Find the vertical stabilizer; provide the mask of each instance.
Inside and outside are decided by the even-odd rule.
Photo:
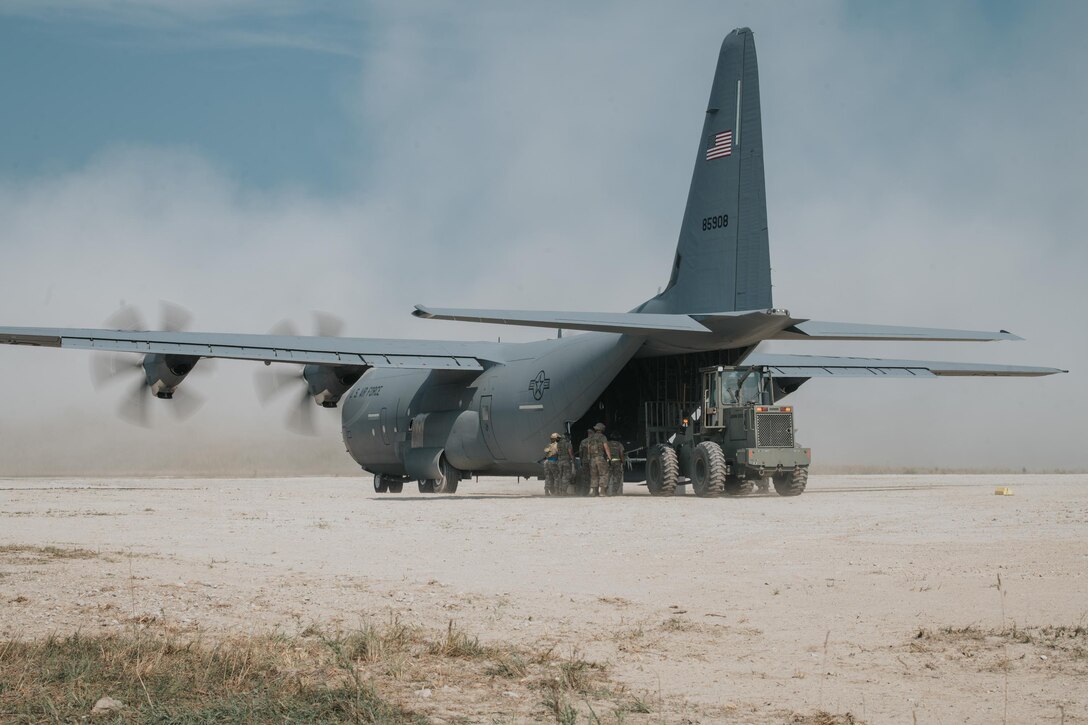
[[[753,37],[748,28],[731,31],[722,44],[707,110],[671,276],[665,291],[642,305],[637,311],[684,314],[772,308],[769,250],[757,61]]]

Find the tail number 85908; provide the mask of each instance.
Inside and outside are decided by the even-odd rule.
[[[723,214],[704,218],[702,221],[702,231],[708,231],[727,227],[729,222],[729,216]]]

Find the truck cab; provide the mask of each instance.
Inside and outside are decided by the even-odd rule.
[[[776,405],[774,381],[764,368],[715,366],[701,369],[701,396],[696,404],[663,405],[667,409],[691,409],[681,419],[677,430],[663,439],[661,426],[647,427],[647,484],[652,494],[671,495],[678,485],[691,484],[697,496],[744,495],[769,478],[780,495],[790,496],[802,494],[807,483],[807,470],[811,460],[811,450],[795,445],[793,406]]]

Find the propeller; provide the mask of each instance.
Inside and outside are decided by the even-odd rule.
[[[313,315],[315,323],[315,330],[316,336],[323,337],[339,337],[343,331],[344,323],[342,319],[326,312],[314,311]]]
[[[318,311],[311,312],[314,322],[313,327],[314,331],[313,335],[317,337],[339,337],[343,331],[344,323],[342,319],[330,313]],[[300,336],[298,329],[294,322],[288,319],[284,319],[275,324],[270,330],[270,334],[295,337]]]
[[[151,418],[148,400],[154,394],[171,400],[170,410],[182,421],[190,417],[203,405],[204,399],[188,388],[160,391],[151,389],[148,379],[160,380],[160,373],[169,373],[180,380],[186,376],[195,363],[187,363],[184,359],[168,361],[167,356],[152,354],[141,357],[128,353],[103,352],[95,354],[90,360],[92,381],[97,389],[129,379],[129,389],[122,399],[118,412],[120,417],[128,422],[150,428]],[[148,329],[140,312],[134,306],[123,306],[109,317],[104,324],[105,328],[126,331],[144,331]],[[180,332],[188,328],[192,316],[187,310],[173,303],[162,301],[160,313],[160,329],[169,332]]]
[[[301,366],[293,369],[278,365],[266,365],[265,369],[258,371],[255,377],[255,385],[258,397],[263,405],[268,405],[273,399],[282,397],[293,389],[301,389],[294,396],[294,402],[289,408],[286,423],[288,429],[301,435],[316,435],[316,428],[314,414],[315,403],[312,399],[315,394],[306,375],[307,366]],[[329,313],[312,312],[314,335],[318,337],[339,337],[345,325],[341,319]],[[291,320],[282,320],[270,329],[270,334],[279,336],[294,337],[299,336],[298,329]]]
[[[304,376],[304,367],[295,369],[285,369],[279,366],[269,367],[259,371],[255,378],[258,397],[263,405],[267,405],[273,400],[296,388],[301,384],[301,396],[296,393],[294,402],[289,408],[286,423],[288,429],[301,435],[316,435],[313,413],[314,405],[311,399],[309,383]]]
[[[190,327],[192,320],[192,316],[189,311],[174,303],[166,301],[160,301],[160,330],[168,332],[181,332],[186,331]]]

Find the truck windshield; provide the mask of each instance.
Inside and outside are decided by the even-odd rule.
[[[754,370],[735,370],[722,374],[722,382],[723,404],[730,405],[737,405],[758,404],[760,400],[760,374]]]

